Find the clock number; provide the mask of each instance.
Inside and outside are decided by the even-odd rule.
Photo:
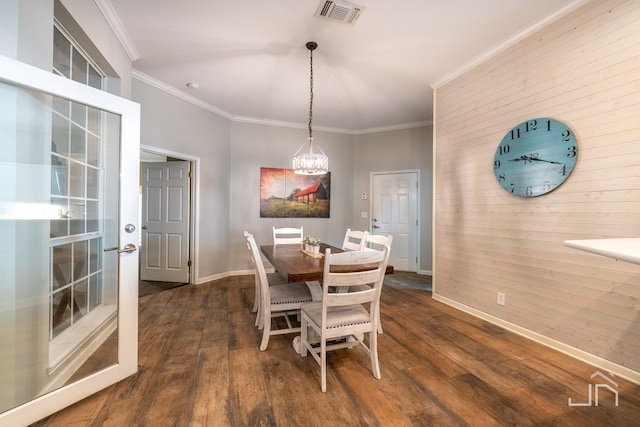
[[[547,120],[547,131],[551,131],[551,120]]]
[[[537,130],[537,120],[526,121],[526,132]]]
[[[496,169],[496,170],[500,168],[501,164],[500,160],[496,159],[494,162],[494,169]]]
[[[515,185],[516,184],[512,183],[510,185],[510,192],[513,193],[515,192]]]
[[[543,188],[543,192],[547,192],[551,190],[551,185],[550,181],[546,180],[544,182]],[[564,165],[563,168],[564,170]]]
[[[576,146],[572,146],[568,148],[568,150],[567,157],[572,158],[574,158],[575,157],[577,153],[576,150]]]
[[[525,194],[527,197],[531,197],[533,194],[533,187],[531,186],[526,186],[525,193]]]
[[[561,169],[560,170],[560,174],[564,176],[566,176],[566,165],[563,165]]]
[[[520,137],[520,129],[519,127],[515,129],[513,129],[510,131],[512,140],[521,138]]]
[[[508,154],[510,152],[510,148],[509,144],[505,144],[504,146],[500,146],[499,149],[499,154],[502,155]]]
[[[506,181],[506,177],[504,173],[502,173],[498,175],[498,179],[500,183],[504,183]],[[512,184],[511,184],[512,186],[514,185]]]
[[[570,142],[571,138],[571,131],[567,129],[561,134],[562,138],[562,141],[565,142]]]

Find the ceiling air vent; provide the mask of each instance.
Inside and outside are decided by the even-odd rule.
[[[316,12],[316,16],[330,20],[339,22],[353,26],[363,11],[364,7],[345,1],[340,1],[322,0]]]

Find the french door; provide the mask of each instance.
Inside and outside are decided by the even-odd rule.
[[[0,56],[0,264],[2,282],[0,289],[0,400],[0,426],[26,425],[46,416],[136,372],[137,368],[137,293],[138,257],[135,244],[138,213],[139,106],[134,103],[40,69]]]

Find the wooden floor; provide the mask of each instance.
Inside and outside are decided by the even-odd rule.
[[[640,387],[617,377],[619,406],[615,406],[612,392],[600,390],[599,406],[570,407],[567,400],[586,403],[590,376],[598,369],[432,300],[430,291],[399,285],[395,279],[383,288],[381,313],[385,333],[379,336],[379,352],[382,380],[372,378],[367,356],[362,349],[340,350],[329,353],[326,394],[320,391],[319,367],[311,357],[301,358],[292,348],[292,335],[272,337],[266,352],[258,351],[260,336],[254,325],[254,316],[250,311],[253,299],[253,277],[241,276],[201,285],[184,286],[139,298],[139,373],[39,422],[35,426],[195,426],[562,426],[640,426]]]

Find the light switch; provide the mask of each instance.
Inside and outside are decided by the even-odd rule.
[[[367,198],[367,193],[365,192],[363,192],[361,196],[362,201],[363,200],[366,200]]]
[[[363,211],[362,213],[361,211],[361,218],[366,218],[368,217],[368,213],[367,211]]]

